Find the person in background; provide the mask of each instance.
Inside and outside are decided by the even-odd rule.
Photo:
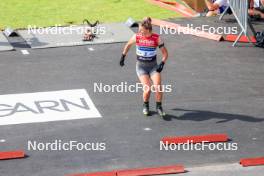
[[[228,1],[226,0],[205,0],[205,3],[209,11],[206,15],[207,17],[214,16],[215,16],[224,12],[227,7],[228,9],[229,4],[228,6]]]
[[[264,19],[264,0],[250,0],[250,2],[249,15],[255,17],[259,18]]]

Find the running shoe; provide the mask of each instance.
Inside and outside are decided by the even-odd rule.
[[[143,106],[143,113],[145,116],[149,116],[150,115],[149,106],[149,105],[144,103]]]
[[[162,106],[157,106],[156,110],[158,114],[162,117],[165,117],[166,115],[166,114],[163,110]]]

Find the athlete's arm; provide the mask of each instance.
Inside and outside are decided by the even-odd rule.
[[[136,43],[136,35],[133,35],[127,43],[124,48],[123,53],[124,55],[128,55],[127,54],[132,45]]]
[[[168,52],[163,41],[159,38],[158,46],[160,49],[162,53],[162,62],[158,65],[157,72],[161,73],[160,72],[162,71],[165,64],[168,58]]]
[[[162,62],[166,63],[166,62],[168,58],[168,52],[163,41],[160,39],[159,40],[159,44],[158,42],[159,46],[160,50],[161,50],[162,56]]]
[[[125,65],[124,64],[125,58],[128,52],[132,45],[136,43],[136,35],[133,35],[129,41],[128,41],[123,50],[122,55],[120,61],[120,65],[121,67]]]

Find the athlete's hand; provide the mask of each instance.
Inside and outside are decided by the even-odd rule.
[[[162,71],[164,67],[165,63],[162,61],[158,66],[156,71],[159,73],[162,72]]]
[[[120,61],[120,65],[122,68],[125,64],[124,63],[126,55],[122,54]]]

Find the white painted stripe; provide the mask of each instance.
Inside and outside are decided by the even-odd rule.
[[[94,48],[91,47],[87,49],[90,51],[94,51]]]
[[[29,53],[29,51],[27,50],[21,50],[22,54],[24,55],[28,55]]]
[[[144,128],[145,131],[151,131],[153,129],[149,128]]]
[[[3,143],[7,141],[4,139],[0,139],[0,143]]]
[[[0,125],[21,124],[25,123],[46,122],[50,121],[71,120],[75,119],[96,118],[102,117],[89,96],[85,89],[77,89],[75,90],[67,90],[47,92],[30,93],[20,94],[0,95]]]

